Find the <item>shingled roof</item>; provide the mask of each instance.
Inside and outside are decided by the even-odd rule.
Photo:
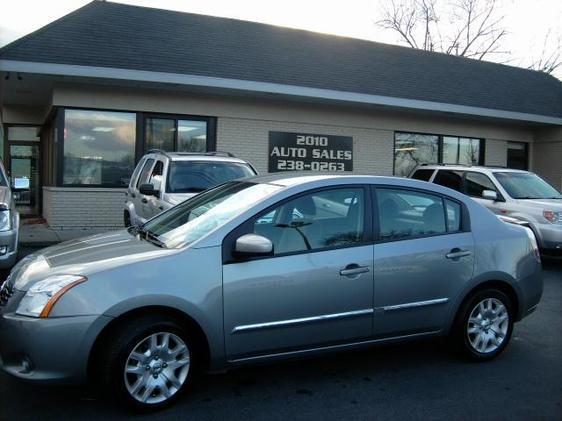
[[[239,20],[98,1],[95,1],[0,49],[0,60],[62,64],[148,71],[262,82],[406,99],[420,100],[562,118],[562,83],[552,76],[520,68],[356,39],[322,34]]]

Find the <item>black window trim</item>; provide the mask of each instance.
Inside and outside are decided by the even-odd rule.
[[[129,187],[118,184],[63,184],[64,170],[64,148],[65,110],[72,110],[131,113],[136,115],[135,126],[136,127],[135,134],[133,172],[140,160],[148,151],[145,140],[145,132],[144,128],[145,120],[145,116],[159,118],[175,118],[177,128],[177,120],[184,120],[203,121],[207,122],[207,151],[211,152],[216,150],[217,120],[217,116],[208,116],[168,113],[161,113],[142,110],[119,109],[109,108],[67,106],[54,106],[55,124],[57,131],[57,142],[55,151],[57,163],[57,168],[55,168],[55,186],[59,187],[80,188],[113,188],[126,189]]]
[[[222,265],[237,264],[251,261],[269,259],[305,254],[316,253],[348,248],[368,246],[374,244],[373,229],[374,216],[373,215],[373,201],[371,184],[344,184],[321,187],[300,192],[283,199],[268,207],[256,213],[228,233],[224,238],[222,244]],[[247,258],[240,258],[233,255],[233,250],[236,239],[243,235],[252,233],[254,224],[257,219],[288,202],[310,194],[325,191],[348,189],[359,189],[363,189],[364,195],[364,222],[363,231],[365,238],[363,242],[359,244],[345,245],[326,247],[309,250],[304,250],[268,256],[259,256]]]
[[[464,202],[442,193],[420,188],[394,185],[390,184],[374,184],[372,187],[373,212],[374,218],[373,222],[374,230],[374,245],[393,242],[414,240],[416,239],[427,238],[471,232],[471,224],[469,211]],[[448,232],[426,235],[418,235],[405,238],[393,239],[382,239],[380,235],[379,206],[377,199],[377,190],[381,189],[398,190],[412,191],[424,194],[437,196],[442,199],[442,204],[445,217],[445,221],[446,229],[448,229],[448,219],[446,216],[446,204],[445,200],[449,200],[458,203],[461,209],[461,226],[459,231]]]
[[[485,165],[485,157],[486,139],[480,137],[464,136],[452,134],[441,134],[426,132],[395,130],[393,138],[393,158],[392,156],[393,165],[392,174],[395,175],[396,173],[395,162],[396,140],[396,134],[416,135],[431,136],[436,136],[438,141],[438,145],[437,162],[431,163],[426,163],[429,165],[439,165],[443,164],[443,138],[446,137],[460,138],[477,139],[479,140],[479,152],[478,165]]]

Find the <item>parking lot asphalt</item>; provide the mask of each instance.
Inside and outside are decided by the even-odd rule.
[[[498,359],[487,363],[467,362],[450,353],[442,341],[436,340],[381,347],[335,354],[318,358],[238,369],[225,374],[204,376],[170,408],[139,417],[154,419],[227,420],[414,419],[508,419],[513,420],[548,419],[562,419],[562,262],[546,261],[544,265],[545,293],[536,312],[516,325],[511,344]],[[74,387],[46,387],[19,382],[2,373],[0,377],[0,419],[13,420],[44,419],[116,419],[131,416],[128,412],[114,403],[99,397],[98,391]]]

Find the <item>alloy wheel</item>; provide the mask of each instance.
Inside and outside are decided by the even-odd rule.
[[[482,300],[474,307],[470,314],[467,325],[467,333],[470,344],[474,350],[482,354],[486,354],[494,352],[500,347],[505,340],[509,329],[509,314],[505,305],[498,299],[489,297]]]
[[[190,366],[190,352],[186,343],[178,336],[169,332],[159,332],[150,335],[139,342],[133,349],[126,361],[124,371],[125,386],[130,395],[139,402],[146,404],[157,404],[165,401],[177,393],[186,381]]]

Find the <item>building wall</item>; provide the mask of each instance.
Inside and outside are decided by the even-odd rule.
[[[352,136],[354,144],[354,171],[368,174],[393,175],[393,143],[395,131],[407,131],[484,138],[486,142],[485,163],[493,165],[505,165],[507,141],[533,142],[534,133],[531,128],[519,125],[460,118],[449,115],[417,114],[372,108],[291,102],[264,98],[258,99],[227,97],[168,91],[68,84],[57,84],[53,89],[52,105],[58,106],[211,116],[217,117],[217,149],[227,151],[252,162],[260,173],[267,173],[268,147],[268,131],[299,131],[322,134]],[[103,189],[44,187],[43,213],[49,224],[57,228],[97,227],[116,228],[122,225],[123,197],[122,190]]]
[[[555,128],[543,129],[537,131],[535,137],[536,140],[533,146],[534,152],[532,158],[534,168],[548,181],[560,191],[562,191],[562,126]]]
[[[51,227],[58,230],[95,228],[116,229],[123,227],[123,211],[125,189],[93,188],[77,188],[43,187],[43,216]]]

